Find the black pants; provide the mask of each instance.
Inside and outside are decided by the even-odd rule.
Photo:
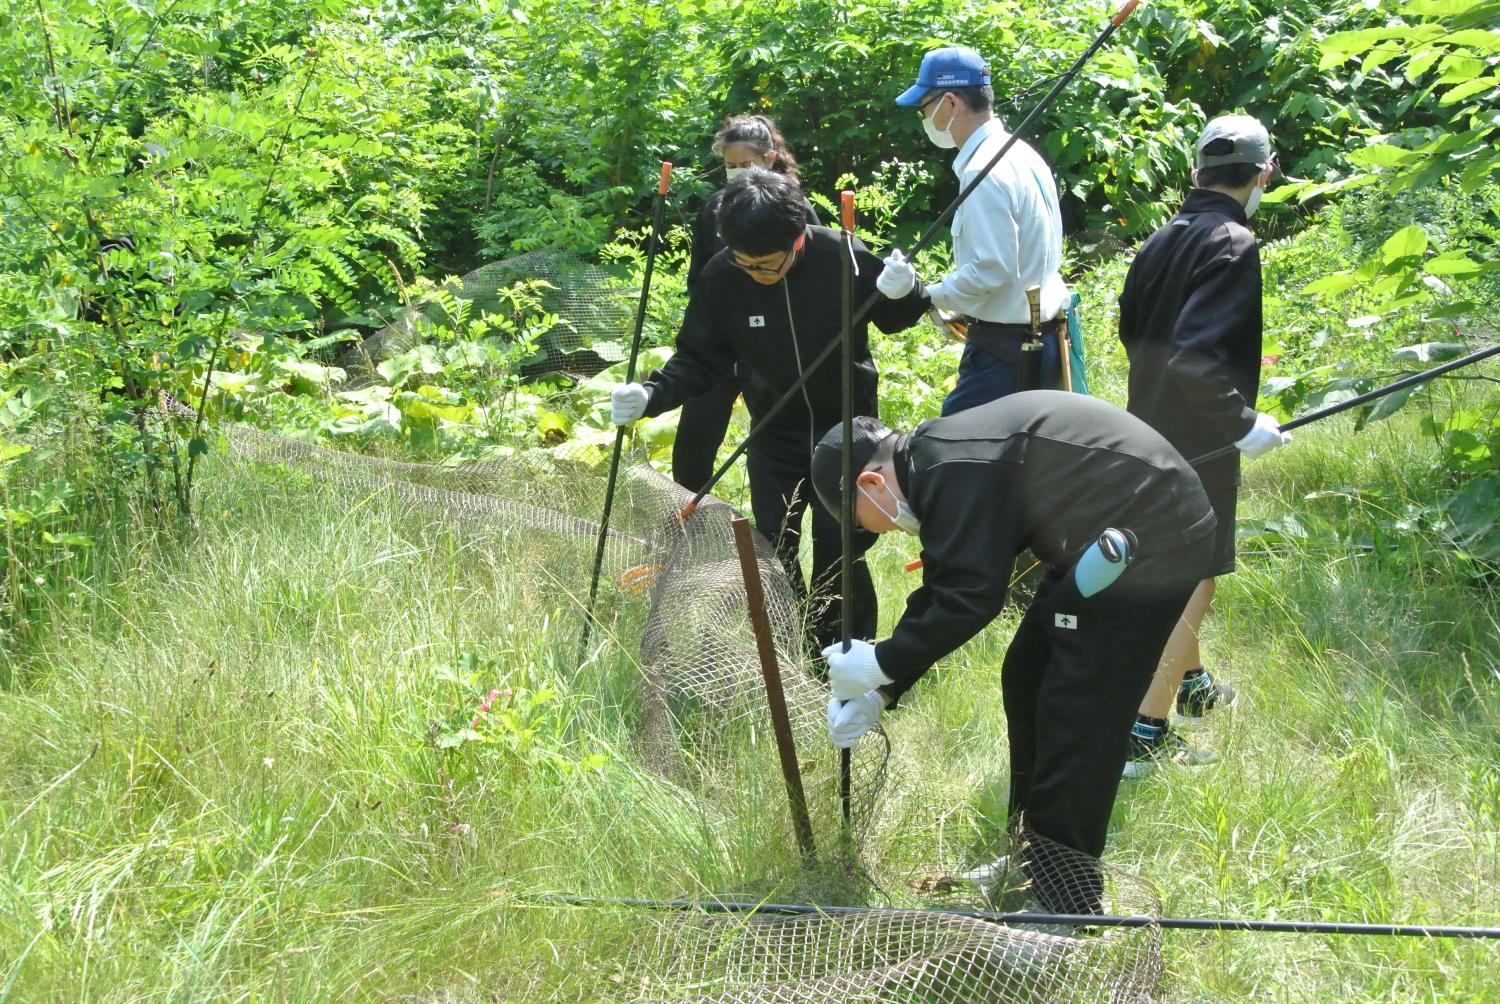
[[[770,430],[764,447],[751,447],[747,459],[753,513],[757,529],[776,546],[777,553],[801,599],[807,597],[807,587],[798,558],[804,514],[810,510],[813,543],[811,612],[813,641],[819,649],[842,639],[842,604],[840,584],[842,546],[840,521],[821,506],[811,488],[809,432],[802,428],[784,433]],[[874,542],[877,535],[857,528],[854,535],[855,563],[852,570],[853,638],[873,640],[877,629],[878,615],[875,589],[863,555]]]
[[[1020,835],[1047,838],[1023,847],[1023,864],[1041,901],[1050,910],[1074,913],[1099,912],[1103,876],[1094,862],[1104,850],[1109,819],[1127,756],[1129,731],[1168,638],[1209,560],[1210,540],[1138,561],[1107,589],[1084,600],[1067,574],[1051,569],[1043,579],[1005,655],[1001,677],[1011,759],[1010,824]]]
[[[718,451],[724,440],[731,417],[734,404],[740,393],[738,380],[729,378],[720,381],[709,391],[688,401],[682,406],[672,453],[672,468],[674,480],[685,488],[695,493],[701,490],[712,476]]]

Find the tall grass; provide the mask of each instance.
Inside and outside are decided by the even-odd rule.
[[[640,626],[605,597],[606,643],[578,665],[579,589],[589,556],[555,549],[523,528],[457,528],[380,492],[349,496],[305,477],[214,459],[205,468],[199,525],[192,539],[150,539],[129,518],[95,528],[96,544],[14,651],[0,699],[0,1001],[584,1001],[640,978],[619,963],[641,934],[638,916],[537,904],[544,891],[627,896],[828,894],[795,859],[775,765],[763,738],[707,771],[692,792],[646,771],[634,743],[639,672],[625,643]],[[1337,420],[1299,432],[1295,447],[1248,466],[1240,512],[1248,537],[1237,574],[1223,581],[1204,647],[1209,665],[1241,689],[1241,703],[1195,735],[1221,758],[1211,769],[1163,772],[1122,788],[1108,858],[1158,884],[1172,914],[1500,924],[1500,605],[1490,582],[1442,541],[1422,514],[1442,482],[1434,447],[1406,415],[1359,432]],[[928,676],[887,723],[895,750],[889,786],[861,852],[893,899],[918,877],[984,860],[1003,829],[1007,763],[998,669],[1014,610]],[[1476,1001],[1500,998],[1500,957],[1494,944],[1176,933],[1165,936],[1171,1001]],[[486,727],[486,742],[455,741],[490,688],[543,699],[513,728]],[[884,626],[900,615],[912,542],[888,539],[875,552]],[[1093,331],[1096,392],[1119,401],[1123,366],[1107,329]],[[1090,317],[1108,316],[1109,268],[1090,293]]]

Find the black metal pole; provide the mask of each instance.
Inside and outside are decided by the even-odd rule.
[[[842,396],[842,426],[843,438],[841,454],[842,479],[841,506],[841,573],[840,577],[843,651],[848,653],[852,646],[853,614],[853,520],[855,477],[852,446],[853,442],[852,265],[854,233],[854,192],[844,190],[841,194],[842,245],[840,290],[841,296]],[[839,749],[839,800],[846,844],[852,845],[852,778],[851,749]]]
[[[917,913],[973,919],[1007,925],[1068,925],[1086,927],[1160,928],[1174,930],[1399,937],[1431,937],[1477,939],[1500,939],[1500,927],[1488,927],[1263,920],[1236,918],[1189,918],[1130,915],[1059,914],[1036,912],[1006,913],[950,909],[876,907],[682,900],[620,899],[571,896],[544,897],[549,902],[580,906],[602,906],[728,914],[825,915],[876,915],[884,913]]]
[[[1141,0],[1127,0],[1096,39],[1032,109],[999,150],[919,238],[910,251],[911,258],[930,243],[941,226],[946,224],[988,174],[1021,138],[1037,118],[1137,7]],[[748,448],[755,438],[799,391],[804,383],[833,352],[838,343],[831,343],[821,350],[799,377],[764,414],[683,510],[683,519],[689,516]],[[850,327],[862,323],[882,294],[877,291],[870,294],[854,315]]]
[[[661,165],[660,181],[653,202],[653,211],[644,273],[627,366],[626,383],[634,381],[650,290],[672,165],[664,161]],[[614,441],[586,610],[586,618],[580,645],[579,663],[585,659],[595,619],[595,605],[609,531],[609,527],[626,427],[619,426]]]
[[[1281,430],[1287,432],[1370,402],[1500,354],[1500,345],[1495,345],[1475,352],[1416,374],[1397,380],[1390,384],[1293,419],[1280,426]],[[1237,448],[1231,444],[1217,449],[1188,461],[1190,465],[1196,466],[1233,453]]]

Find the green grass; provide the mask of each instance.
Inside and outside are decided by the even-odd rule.
[[[108,581],[76,584],[76,602],[54,609],[0,701],[0,999],[19,1001],[442,999],[580,999],[632,939],[630,919],[516,906],[512,894],[546,889],[608,895],[806,891],[782,823],[781,795],[763,747],[722,768],[712,798],[698,801],[642,769],[633,748],[632,654],[612,644],[589,666],[574,666],[578,614],[554,581],[580,573],[524,534],[461,532],[385,497],[349,497],[304,479],[218,462],[206,478],[199,537],[186,544],[102,542]],[[1214,769],[1155,776],[1123,789],[1109,858],[1159,884],[1172,914],[1495,924],[1500,918],[1500,683],[1495,600],[1428,540],[1388,553],[1329,553],[1326,541],[1252,549],[1222,590],[1206,646],[1211,663],[1243,689],[1242,706],[1200,735],[1222,758]],[[974,861],[1002,822],[1005,763],[997,668],[1011,616],[936,671],[889,722],[896,753],[891,787],[864,851],[889,889],[924,871]],[[1493,944],[1168,933],[1171,1000],[1481,1000],[1500,992]],[[1425,442],[1395,425],[1356,435],[1346,429],[1311,430],[1290,450],[1250,469],[1242,514],[1253,521],[1340,501],[1302,499],[1312,487],[1400,484],[1432,463]],[[536,723],[545,757],[494,747],[437,750],[432,736],[463,725],[486,687],[538,688],[550,680],[559,692]],[[882,548],[879,580],[889,622],[908,583],[897,543]],[[477,668],[459,665],[462,652],[483,653]]]
[[[632,645],[641,615],[604,596],[610,642],[581,667],[576,652],[589,555],[515,528],[456,526],[388,495],[341,492],[302,476],[212,458],[205,469],[198,531],[190,541],[148,535],[131,519],[93,529],[98,542],[2,667],[0,697],[0,1001],[582,1001],[640,978],[618,966],[642,934],[638,916],[538,906],[528,898],[546,890],[608,896],[849,896],[836,875],[802,870],[790,842],[780,783],[763,735],[739,756],[705,765],[696,794],[646,771],[634,741],[640,706]],[[1160,774],[1122,788],[1108,860],[1157,884],[1170,914],[1500,925],[1500,597],[1419,519],[1442,483],[1435,450],[1406,413],[1360,432],[1339,419],[1298,433],[1295,446],[1248,467],[1239,515],[1247,528],[1295,514],[1309,533],[1246,543],[1239,572],[1222,583],[1204,648],[1210,665],[1242,690],[1241,705],[1196,734],[1221,757],[1212,769]],[[1007,765],[998,668],[1014,610],[926,678],[888,725],[894,749],[890,783],[861,850],[880,884],[900,899],[910,879],[982,859],[1002,829]],[[1165,933],[1170,1001],[1478,1001],[1500,998],[1500,945],[1478,942]],[[549,685],[556,693],[486,742],[443,749],[491,686],[532,694]],[[884,624],[899,616],[912,542],[888,538],[876,552]],[[1122,364],[1108,331],[1093,331],[1096,391],[1120,400]],[[1087,291],[1090,316],[1107,315],[1107,278]]]

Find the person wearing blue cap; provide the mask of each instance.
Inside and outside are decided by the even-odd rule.
[[[966,319],[966,342],[955,386],[943,402],[942,415],[949,415],[1027,388],[1019,385],[1021,345],[1032,337],[1026,289],[1039,285],[1044,349],[1039,388],[1057,388],[1061,372],[1059,330],[1071,305],[1071,295],[1061,276],[1062,224],[1057,188],[1049,166],[1031,146],[1019,140],[958,209],[951,224],[955,269],[939,282],[926,286],[933,306]],[[973,49],[955,46],[931,50],[922,61],[916,82],[895,100],[899,106],[917,108],[929,140],[939,148],[959,150],[952,169],[965,188],[1011,137],[993,113],[992,79],[984,59]],[[918,280],[915,271],[898,250],[885,259],[878,285],[882,293],[895,299],[905,296]]]

